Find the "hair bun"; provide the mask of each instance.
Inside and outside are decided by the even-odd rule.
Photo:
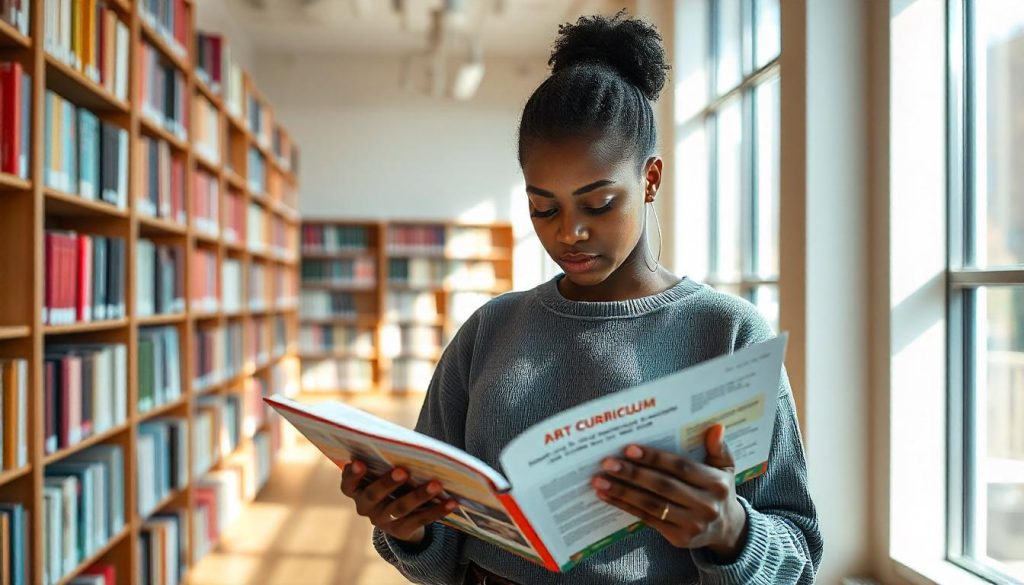
[[[615,69],[627,80],[636,85],[650,101],[656,100],[666,81],[670,67],[666,62],[661,36],[653,25],[642,20],[629,17],[624,8],[611,18],[599,15],[580,17],[575,24],[567,23],[559,26],[559,36],[555,43],[549,63],[555,73],[583,62],[594,61],[605,63]]]

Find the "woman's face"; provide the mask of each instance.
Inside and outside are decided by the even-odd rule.
[[[662,159],[655,157],[647,162],[642,176],[633,157],[622,158],[599,140],[574,139],[557,142],[533,141],[525,152],[523,168],[531,216],[535,230],[548,254],[562,269],[572,284],[581,287],[602,286],[622,292],[648,269],[644,266],[645,243],[643,239],[645,202],[653,200],[661,178]]]

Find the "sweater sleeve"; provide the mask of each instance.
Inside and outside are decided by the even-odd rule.
[[[457,333],[445,351],[433,375],[415,430],[460,448],[464,447],[465,422],[468,403],[468,381],[478,316],[474,315]],[[394,566],[410,581],[426,585],[445,585],[462,583],[462,570],[460,561],[465,535],[439,522],[427,526],[425,539],[419,548],[411,548],[375,528],[373,532],[373,544],[379,555]]]
[[[747,513],[748,533],[744,547],[737,558],[729,564],[720,564],[707,549],[691,551],[702,584],[711,585],[813,585],[823,551],[823,542],[814,505],[808,490],[806,463],[790,386],[784,369],[780,383],[774,431],[766,473],[737,487],[738,498]],[[737,349],[772,336],[770,328],[758,314],[748,321],[749,327],[740,329]]]

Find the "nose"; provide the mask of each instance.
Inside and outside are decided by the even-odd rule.
[[[560,243],[571,246],[580,241],[588,240],[589,236],[588,229],[584,222],[582,217],[576,214],[566,211],[561,214],[561,219],[558,226],[557,238]]]

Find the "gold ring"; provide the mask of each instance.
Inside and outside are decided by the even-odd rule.
[[[397,521],[399,518],[399,517],[393,514],[389,513],[388,515],[391,520],[393,521]]]
[[[669,511],[669,502],[666,502],[660,517],[660,520],[663,521],[665,520]]]

